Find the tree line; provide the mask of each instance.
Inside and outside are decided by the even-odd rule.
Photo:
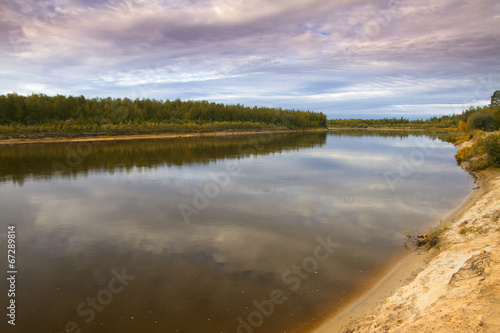
[[[373,127],[374,128],[411,128],[420,129],[441,128],[458,129],[465,133],[473,130],[494,131],[500,129],[500,90],[498,90],[492,95],[490,105],[481,107],[471,107],[460,114],[446,115],[439,117],[432,117],[428,119],[412,120],[404,118],[362,119],[340,119],[328,120],[328,127],[363,128]]]
[[[418,129],[441,128],[441,129],[448,128],[457,128],[460,120],[462,119],[461,115],[454,115],[449,116],[447,115],[440,117],[432,117],[426,120],[422,119],[412,120],[403,117],[399,118],[366,119],[340,119],[328,120],[328,126],[331,127],[358,128],[407,128]]]
[[[27,132],[44,133],[87,132],[91,133],[106,132],[117,132],[208,131],[226,129],[237,129],[278,128],[296,129],[320,127],[326,127],[326,118],[324,114],[310,111],[284,110],[280,108],[256,107],[246,107],[240,104],[230,105],[205,101],[158,100],[154,99],[104,98],[87,98],[83,96],[66,96],[62,95],[50,96],[43,94],[19,95],[14,93],[0,95],[0,133],[7,134]]]

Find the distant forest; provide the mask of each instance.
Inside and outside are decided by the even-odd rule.
[[[250,108],[239,104],[233,105],[218,104],[205,101],[157,100],[153,99],[105,98],[96,98],[88,99],[83,96],[49,96],[42,94],[33,94],[25,96],[13,93],[0,96],[0,134],[8,135],[42,133],[49,134],[87,133],[92,134],[128,134],[178,132],[207,132],[211,131],[248,129],[252,130],[267,129],[300,129],[326,127],[326,114],[307,111],[285,110],[278,108],[256,107]]]
[[[494,131],[500,129],[500,90],[494,93],[491,98],[491,102],[489,106],[479,107],[471,107],[460,114],[454,114],[450,116],[446,115],[439,117],[434,117],[424,120],[411,120],[403,118],[365,119],[341,119],[327,120],[328,127],[345,128],[401,128],[424,129],[458,129],[464,133],[476,129],[487,131]]]
[[[424,129],[452,129],[456,130],[460,127],[461,131],[467,132],[463,126],[468,126],[474,128],[485,130],[498,130],[500,125],[500,108],[482,107],[472,107],[459,114],[455,114],[450,116],[446,115],[441,117],[434,117],[424,120],[411,120],[404,118],[365,119],[339,119],[327,121],[329,127],[344,128],[401,128]],[[479,122],[479,119],[485,119],[484,124]]]
[[[424,120],[410,120],[402,117],[400,118],[366,119],[340,119],[328,120],[327,123],[329,127],[344,128],[409,128],[416,129],[439,128],[452,128],[456,129],[462,117],[461,115],[453,115],[451,116],[434,117]]]

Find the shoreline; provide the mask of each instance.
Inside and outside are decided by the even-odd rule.
[[[411,127],[365,127],[367,128],[361,127],[328,127],[329,130],[364,130],[369,131],[378,130],[382,130],[405,131],[421,131],[426,132],[424,131],[431,132],[435,131],[442,132],[455,132],[459,130],[456,128],[445,128],[431,127],[427,128]]]
[[[457,238],[455,234],[460,230],[459,237],[461,235],[465,217],[479,214],[481,209],[477,208],[480,203],[488,199],[500,198],[500,172],[496,171],[479,172],[475,190],[470,193],[459,206],[446,215],[443,222],[449,226],[442,237],[437,249],[418,249],[396,261],[392,268],[387,269],[369,290],[324,321],[310,332],[315,333],[358,332],[408,332],[413,331],[412,323],[419,318],[430,323],[436,319],[434,314],[429,314],[426,309],[436,304],[435,296],[441,301],[444,296],[435,291],[434,296],[425,295],[428,289],[433,289],[432,285],[438,283],[440,277],[434,277],[434,281],[427,276],[427,270],[449,273],[444,265],[456,264],[452,278],[459,272],[473,255],[467,256],[467,260],[455,262],[443,261],[440,257],[448,252],[457,255],[465,249],[468,254],[477,250],[477,245],[464,243],[459,251],[452,248]],[[419,297],[419,293],[425,296],[419,301],[425,306],[419,311],[411,308]],[[420,325],[414,331],[425,331]],[[484,318],[480,324],[484,327]],[[449,278],[444,282],[452,282]],[[496,204],[493,199],[491,205]],[[496,307],[500,308],[500,302]]]
[[[168,139],[175,138],[198,137],[207,137],[226,136],[245,135],[268,134],[276,134],[289,133],[306,132],[327,131],[327,128],[314,128],[312,129],[303,129],[299,130],[283,129],[271,130],[273,129],[265,129],[258,131],[253,130],[245,131],[223,131],[209,132],[187,133],[175,133],[153,134],[133,134],[127,135],[105,136],[106,135],[98,136],[62,137],[25,139],[19,138],[0,139],[0,145],[19,144],[46,143],[88,142],[97,141],[139,140],[148,139]]]

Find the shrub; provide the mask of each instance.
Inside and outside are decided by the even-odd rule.
[[[466,133],[470,130],[469,129],[467,125],[467,123],[465,123],[465,122],[461,120],[459,123],[458,128],[460,132]]]
[[[487,159],[489,163],[491,166],[500,167],[500,134],[493,134],[484,139],[483,143],[485,151],[488,155]]]
[[[468,128],[471,130],[477,129],[485,131],[490,131],[495,130],[495,117],[490,112],[486,112],[482,111],[484,112],[477,112],[470,116],[468,122]]]
[[[448,229],[447,223],[445,225],[441,219],[439,226],[433,227],[428,227],[428,233],[423,235],[419,233],[418,236],[410,235],[410,230],[405,230],[405,234],[407,238],[406,244],[409,242],[413,244],[418,247],[427,246],[429,249],[437,245],[438,245],[440,238],[444,231]]]
[[[467,161],[471,156],[474,150],[473,147],[469,146],[470,147],[465,147],[459,150],[456,155],[456,160],[459,162]]]

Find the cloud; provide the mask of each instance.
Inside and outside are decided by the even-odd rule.
[[[273,106],[323,111],[329,114],[385,116],[393,112],[416,116],[421,113],[414,107],[403,110],[401,106],[422,106],[425,115],[436,114],[449,108],[432,110],[432,105],[470,105],[487,100],[500,84],[498,21],[500,17],[499,4],[492,0],[478,2],[451,0],[409,2],[405,0],[349,1],[327,1],[317,0],[280,2],[269,0],[240,1],[236,0],[196,1],[162,0],[95,1],[57,0],[40,2],[8,0],[0,4],[0,41],[7,46],[0,51],[2,63],[0,70],[5,79],[0,84],[0,92],[31,93],[36,86],[44,92],[95,96],[121,96],[161,98],[212,99],[218,102]],[[484,76],[490,81],[485,87]]]

